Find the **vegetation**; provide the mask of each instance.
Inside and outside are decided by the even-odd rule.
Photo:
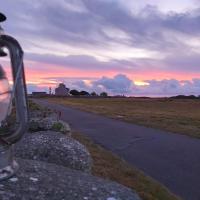
[[[90,94],[89,92],[82,90],[84,91],[79,91],[74,89],[69,92],[72,96],[80,96],[78,97],[83,96],[97,96],[99,95],[95,92],[93,92]],[[103,97],[107,97],[109,95],[105,92],[103,92],[99,94],[101,95],[99,96]]]
[[[103,97],[107,97],[109,95],[105,92],[103,92],[99,94],[101,95],[99,96]]]
[[[96,92],[92,92],[91,95],[92,96],[98,96]]]
[[[190,96],[183,95],[180,95],[171,97],[169,98],[173,99],[200,99],[199,95],[198,97],[194,95],[188,95]]]
[[[63,129],[64,127],[62,123],[58,122],[56,123],[54,123],[51,129],[54,131],[59,131]]]
[[[89,96],[90,94],[86,91],[82,91],[78,93],[80,94],[78,95],[85,96]]]
[[[29,110],[34,111],[38,111],[42,109],[40,106],[32,101],[29,100],[28,102]]]
[[[149,127],[151,127],[168,131],[187,135],[196,137],[200,137],[200,114],[199,110],[200,104],[200,99],[176,99],[164,98],[160,99],[140,98],[60,98],[57,98],[48,100],[61,104],[81,109],[87,111],[118,119],[132,123]]]
[[[147,176],[142,172],[130,165],[120,158],[98,145],[93,143],[92,140],[88,139],[87,137],[82,135],[78,133],[73,133],[72,137],[87,147],[91,155],[93,160],[92,173],[93,175],[97,176],[117,182],[123,185],[133,189],[138,193],[143,200],[181,200],[173,194],[166,188],[156,181],[151,178]],[[37,111],[42,108],[31,102],[30,102],[32,109]],[[57,123],[52,126],[57,130],[61,128],[61,123]]]
[[[79,96],[79,91],[75,90],[71,90],[70,93],[72,96]]]
[[[92,174],[103,178],[118,182],[119,183],[135,190],[143,200],[181,200],[171,193],[163,186],[137,169],[127,163],[115,155],[99,146],[95,144],[89,139],[85,136],[78,133],[73,133],[73,137],[81,143],[85,145],[89,151],[93,159]]]

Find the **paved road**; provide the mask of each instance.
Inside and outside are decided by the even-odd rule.
[[[175,134],[135,125],[115,120],[63,106],[59,105],[51,104],[47,102],[36,100],[42,105],[48,106],[48,107],[62,111],[62,119],[70,123],[73,129],[79,131],[93,139],[97,143],[101,145],[122,157],[127,161],[142,170],[147,174],[159,181],[169,188],[173,192],[186,200],[200,200],[200,139],[191,138],[186,136]]]

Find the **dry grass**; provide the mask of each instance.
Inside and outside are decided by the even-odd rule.
[[[49,99],[49,100],[57,103],[74,107],[87,111],[118,119],[129,122],[137,124],[164,130],[196,137],[200,137],[200,100],[192,100],[152,99],[125,98],[124,98],[57,98],[53,99]]]
[[[110,152],[95,144],[89,139],[87,137],[77,133],[73,133],[73,137],[81,143],[85,145],[88,149],[93,159],[93,164],[92,171],[93,175],[97,176],[114,181],[126,186],[135,190],[143,200],[181,200],[171,193],[163,186],[151,178],[143,174],[142,172],[131,166],[121,159]]]

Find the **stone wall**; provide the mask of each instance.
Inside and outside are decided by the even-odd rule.
[[[15,155],[20,166],[17,174],[13,177],[0,183],[0,199],[3,200],[141,200],[134,191],[119,184],[93,176],[91,175],[92,159],[86,147],[81,144],[77,141],[71,138],[71,127],[65,122],[58,120],[57,116],[52,112],[48,112],[48,115],[37,111],[37,113],[32,113],[30,123],[30,131],[26,133],[23,139],[15,145],[14,149]]]

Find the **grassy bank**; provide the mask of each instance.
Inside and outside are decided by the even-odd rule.
[[[149,99],[127,98],[53,98],[48,100],[54,102],[64,105],[70,106],[81,109],[87,111],[95,113],[125,121],[154,128],[160,129],[168,131],[187,135],[196,137],[200,137],[200,110],[199,112],[200,104],[200,100],[194,100],[160,99]]]
[[[181,200],[171,193],[163,186],[149,177],[142,173],[142,172],[131,166],[121,159],[110,152],[95,144],[89,139],[85,136],[78,133],[73,133],[73,137],[81,143],[85,145],[89,151],[93,159],[93,164],[92,171],[93,175],[97,176],[114,181],[133,189],[138,193],[143,200]]]

